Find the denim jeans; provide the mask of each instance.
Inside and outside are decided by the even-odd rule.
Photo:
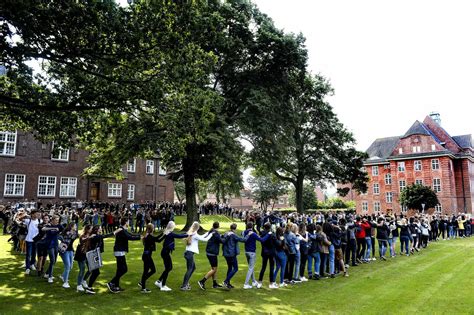
[[[282,251],[278,252],[276,252],[275,261],[276,259],[276,266],[274,274],[274,278],[276,282],[278,271],[280,271],[280,283],[283,283],[284,281],[284,277],[286,265],[286,259],[287,261],[286,254]]]
[[[231,257],[225,257],[227,264],[228,268],[226,278],[224,282],[229,283],[238,270],[238,264],[236,255]]]
[[[367,247],[365,255],[364,259],[369,260],[371,255],[372,246],[371,237],[367,237],[365,238]]]
[[[329,248],[329,272],[332,276],[335,272],[335,250],[334,245],[330,245]]]
[[[299,272],[300,271],[301,255],[299,250],[296,251],[295,260],[295,265],[293,275],[293,280],[295,280],[300,279]]]
[[[50,262],[46,273],[47,273],[49,277],[52,277],[54,264],[56,263],[58,252],[57,247],[53,247],[48,249],[48,254]]]
[[[31,265],[34,265],[36,261],[36,244],[33,242],[28,242],[27,240],[26,245],[26,254],[25,263],[26,269],[30,269]]]
[[[72,251],[66,251],[65,253],[61,254],[61,257],[63,261],[64,266],[64,270],[62,275],[63,277],[64,282],[68,282],[69,276],[69,274],[72,268],[74,252]]]
[[[380,257],[384,257],[386,253],[388,242],[388,240],[379,239],[378,242],[379,249],[379,253]]]
[[[248,265],[248,271],[246,276],[245,285],[248,285],[250,280],[252,280],[252,283],[256,281],[254,273],[255,266],[256,260],[256,253],[254,252],[246,252],[245,254],[247,259]]]
[[[82,285],[82,283],[85,278],[84,275],[85,277],[86,260],[82,260],[84,261],[78,261],[79,271],[77,279],[77,286]]]
[[[308,256],[308,274],[310,278],[313,274],[313,259],[315,263],[314,266],[314,274],[319,275],[320,263],[320,254],[319,252],[315,252],[313,253],[309,253]]]
[[[192,275],[196,268],[194,260],[194,252],[189,251],[185,251],[184,255],[186,262],[187,270],[184,276],[182,287],[189,285],[189,281]]]
[[[401,251],[403,254],[403,250],[405,246],[406,254],[409,254],[409,237],[407,236],[400,236],[401,246]]]
[[[392,237],[388,239],[388,242],[390,250],[390,256],[395,256],[395,249],[396,237]]]

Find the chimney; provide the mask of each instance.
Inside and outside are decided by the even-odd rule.
[[[441,120],[439,112],[434,111],[429,114],[429,115],[437,124],[441,126]]]

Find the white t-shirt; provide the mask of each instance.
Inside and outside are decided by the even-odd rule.
[[[25,219],[24,223],[27,227],[28,229],[28,233],[25,240],[28,242],[33,242],[33,238],[39,233],[38,227],[39,221],[38,219],[33,220],[29,219]],[[31,224],[30,222],[31,220]]]
[[[196,233],[194,234],[193,234],[190,245],[186,245],[186,251],[190,251],[196,254],[200,254],[199,253],[198,241],[202,241],[206,242],[211,238],[213,234],[212,233],[208,233],[208,235],[200,235]]]

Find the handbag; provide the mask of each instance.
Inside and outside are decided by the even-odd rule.
[[[89,269],[89,271],[92,271],[100,268],[103,266],[103,262],[101,256],[100,248],[96,248],[96,249],[91,250],[86,253],[86,257]]]

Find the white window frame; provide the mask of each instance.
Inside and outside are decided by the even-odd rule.
[[[26,181],[26,175],[24,174],[16,174],[7,173],[5,174],[4,191],[4,196],[13,196],[11,197],[20,196],[24,196],[25,187]],[[11,191],[13,192],[11,193],[7,193],[8,187],[7,189],[8,185],[12,187]],[[8,177],[10,177],[13,176],[13,181],[8,181]],[[21,189],[21,193],[15,193],[20,189]],[[18,180],[21,178],[23,180]]]
[[[431,150],[434,151],[436,151],[436,145],[434,144],[431,145]]]
[[[380,212],[381,210],[381,205],[380,201],[375,201],[374,204],[374,212]]]
[[[407,206],[405,206],[401,204],[400,205],[401,211],[402,213],[406,213],[408,210]]]
[[[431,162],[431,169],[434,170],[439,170],[440,168],[440,163],[439,159],[432,159]]]
[[[379,183],[374,183],[373,186],[373,194],[378,195],[380,194],[380,188]]]
[[[135,198],[135,188],[136,188],[135,184],[128,184],[127,189],[127,200],[134,200]]]
[[[108,183],[108,197],[111,198],[121,198],[122,196],[122,184],[120,183]]]
[[[387,185],[391,185],[392,183],[392,177],[390,173],[386,173],[388,174],[385,174],[385,184]]]
[[[68,162],[69,160],[69,149],[64,149],[60,148],[59,147],[58,152],[56,157],[53,153],[54,147],[54,141],[52,144],[51,160],[56,161]],[[66,156],[64,157],[63,158],[64,152]]]
[[[441,204],[437,204],[435,207],[435,212],[440,213],[442,213],[442,206]]]
[[[372,166],[372,175],[374,176],[378,176],[379,174],[379,170],[378,166]]]
[[[166,169],[162,168],[161,163],[159,165],[159,175],[162,175],[163,176],[167,174],[167,173]]]
[[[75,177],[61,177],[60,180],[60,188],[59,197],[68,198],[75,198],[77,194],[77,178]]]
[[[369,210],[368,202],[367,201],[363,201],[362,204],[362,211],[364,212],[368,212]]]
[[[399,154],[403,154],[403,148],[399,148]]]
[[[37,196],[40,197],[55,197],[56,193],[56,180],[57,180],[56,176],[40,175],[39,174],[38,179]],[[44,193],[41,191],[44,186]],[[55,180],[53,181],[49,181],[53,179]]]
[[[17,154],[16,153],[17,131],[13,132],[7,131],[0,131],[0,156],[14,156]],[[9,140],[9,136],[10,137],[14,136],[14,140]],[[11,148],[7,151],[8,146],[9,147]]]
[[[422,171],[422,161],[420,160],[415,160],[414,163],[414,170],[417,171]]]
[[[397,164],[398,172],[405,172],[405,162],[401,161],[403,162],[398,162]]]
[[[386,192],[386,202],[388,203],[392,203],[393,201],[393,193],[391,192]]]
[[[146,160],[146,174],[154,174],[154,162],[156,161],[152,160]]]
[[[415,184],[422,185],[423,185],[423,179],[415,179]]]
[[[130,159],[127,163],[127,172],[130,173],[135,173],[136,171],[136,158],[134,158],[133,161],[133,163],[129,163],[131,162]]]
[[[413,153],[420,153],[421,151],[421,147],[419,146],[413,146],[412,149],[413,149]]]
[[[437,193],[438,193],[442,191],[441,179],[439,178],[433,178],[433,190]]]
[[[401,193],[403,189],[406,188],[406,180],[399,180],[399,190]],[[403,186],[402,184],[403,182]]]

